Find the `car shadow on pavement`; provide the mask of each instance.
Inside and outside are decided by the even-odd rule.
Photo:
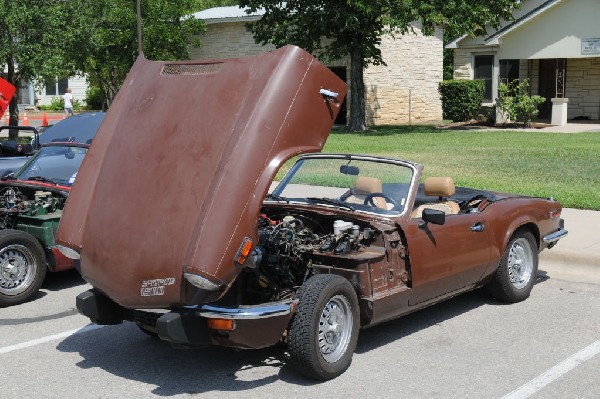
[[[127,322],[120,325],[109,326],[70,336],[57,345],[58,351],[78,353],[83,359],[76,365],[83,369],[99,368],[113,375],[155,386],[149,393],[160,396],[171,396],[185,394],[196,394],[215,391],[241,391],[267,385],[279,380],[282,369],[285,363],[285,350],[281,347],[275,347],[259,350],[237,351],[231,349],[213,346],[208,346],[191,348],[177,347],[142,333],[133,323]]]
[[[440,323],[461,315],[484,305],[497,306],[511,306],[512,304],[493,299],[486,290],[482,288],[455,297],[394,320],[389,321],[365,330],[361,331],[356,351],[356,353],[364,353],[385,345],[408,336],[419,331],[432,327]],[[535,285],[543,283],[550,278],[545,271],[538,271],[536,278]]]
[[[78,353],[83,359],[76,365],[83,369],[99,368],[115,376],[156,386],[150,393],[160,396],[171,396],[181,394],[194,394],[216,391],[240,391],[268,385],[280,380],[290,384],[308,386],[321,383],[301,376],[287,366],[287,355],[284,345],[258,350],[238,351],[226,348],[211,346],[188,348],[175,346],[144,334],[131,321],[118,325],[108,326],[72,335],[60,342],[57,349],[63,352]],[[489,296],[484,290],[477,290],[456,297],[403,317],[360,332],[356,353],[366,353],[485,305],[504,305]]]
[[[52,291],[58,291],[64,289],[86,284],[85,280],[81,276],[75,269],[65,271],[53,273],[54,272],[48,272],[41,288],[45,290]]]
[[[406,337],[425,329],[432,327],[438,324],[471,311],[483,305],[495,305],[500,303],[493,299],[483,290],[476,290],[458,296],[423,309],[397,319],[386,322],[360,332],[356,353],[365,353]]]

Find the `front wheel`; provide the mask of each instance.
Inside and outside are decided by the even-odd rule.
[[[337,275],[315,275],[306,282],[299,290],[297,294],[299,301],[298,308],[290,326],[288,341],[291,365],[300,373],[308,377],[320,380],[327,380],[332,379],[340,375],[350,366],[357,341],[359,324],[358,300],[354,289],[347,279]]]
[[[514,303],[522,301],[529,297],[537,274],[538,266],[538,254],[536,242],[534,236],[528,231],[517,231],[510,240],[507,246],[493,279],[488,286],[489,290],[494,297],[500,300],[507,302]]]
[[[46,261],[44,251],[37,239],[30,235],[21,231],[15,230],[0,230],[0,306],[7,306],[19,304],[28,300],[37,293],[42,284],[46,274]]]

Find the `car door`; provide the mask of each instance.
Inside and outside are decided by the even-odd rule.
[[[409,219],[403,227],[405,231],[410,262],[412,291],[409,304],[414,305],[460,289],[472,285],[478,281],[490,263],[490,239],[483,217],[478,213],[446,215],[445,225],[437,225],[430,223],[424,223],[422,219]]]

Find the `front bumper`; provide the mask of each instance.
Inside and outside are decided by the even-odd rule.
[[[126,320],[133,321],[157,333],[160,339],[177,344],[188,345],[200,345],[209,344],[248,349],[254,349],[272,346],[281,340],[295,311],[297,303],[292,300],[250,306],[226,307],[211,305],[191,306],[166,312],[143,310],[134,310],[123,308],[98,291],[93,289],[76,296],[77,310],[96,324],[118,324]],[[225,319],[234,321],[234,329],[227,331],[210,329],[207,324],[207,319]]]
[[[568,231],[564,228],[564,221],[562,218],[560,221],[558,230],[552,233],[547,235],[542,238],[542,241],[545,247],[550,248],[551,248],[561,239],[567,236],[568,235]]]

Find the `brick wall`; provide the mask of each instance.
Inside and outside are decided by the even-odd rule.
[[[473,67],[472,63],[473,57],[469,50],[459,48],[454,50],[454,79],[463,79],[468,80],[473,79]]]
[[[388,35],[382,37],[380,48],[387,66],[369,66],[365,71],[365,82],[367,94],[367,117],[369,123],[376,125],[415,123],[430,121],[440,121],[442,117],[441,102],[438,91],[438,87],[443,77],[443,54],[442,29],[437,29],[434,36],[423,36],[415,25],[415,34],[398,35],[394,38]]]
[[[267,46],[256,44],[252,36],[251,32],[247,30],[245,22],[228,23],[209,24],[205,33],[200,36],[201,44],[201,48],[192,48],[190,56],[191,59],[235,58],[262,53],[268,51],[273,50],[275,47],[271,45]]]
[[[578,116],[585,116],[596,120],[600,119],[600,57],[595,58],[567,59],[566,89],[565,96],[569,99],[568,108],[568,118],[571,119]]]
[[[423,37],[421,33],[399,36],[395,40],[390,36],[384,36],[380,47],[387,66],[371,66],[365,70],[365,79],[368,123],[375,125],[408,123],[410,118],[411,123],[442,120],[441,103],[437,89],[439,83],[442,79],[442,31],[438,29],[433,37]],[[255,43],[251,33],[246,28],[246,22],[233,22],[207,25],[207,30],[200,38],[202,47],[191,50],[191,59],[232,58],[256,54],[274,49],[274,46],[263,46]],[[333,67],[348,67],[347,74],[348,80],[350,76],[349,59],[343,59],[326,64]]]

